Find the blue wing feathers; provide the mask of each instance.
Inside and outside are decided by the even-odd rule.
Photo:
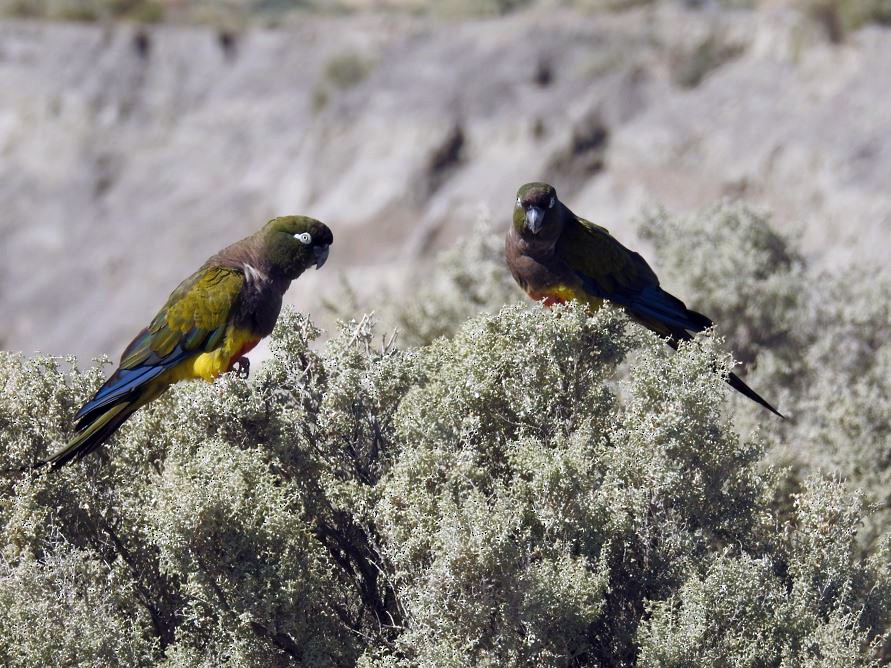
[[[684,303],[657,285],[649,285],[637,290],[632,289],[608,291],[601,289],[593,279],[579,272],[575,272],[587,291],[596,296],[625,307],[633,315],[652,319],[674,329],[687,330],[698,332],[708,328],[713,324],[709,318],[695,311],[688,309]]]
[[[647,286],[628,305],[631,310],[642,315],[650,317],[671,327],[700,332],[713,324],[711,320],[702,314],[688,309],[682,301],[657,286]]]
[[[133,369],[121,369],[108,380],[91,400],[82,407],[75,416],[75,421],[88,420],[90,414],[97,410],[113,404],[136,389],[163,373],[165,367],[140,367]],[[78,430],[82,425],[78,424]]]
[[[119,368],[96,393],[93,398],[80,409],[74,417],[78,421],[77,430],[82,429],[101,413],[104,408],[126,398],[143,386],[190,355],[193,351],[184,350],[182,346],[177,346],[171,353],[163,358],[150,360],[145,364],[131,368]]]
[[[144,328],[134,338],[121,355],[121,360],[122,364],[126,363],[127,359],[132,355],[141,353],[144,354],[149,350],[149,342],[151,334],[149,328]]]
[[[89,402],[84,405],[75,415],[75,419],[79,420],[78,429],[82,428],[91,421],[91,413],[117,402],[166,371],[203,346],[219,332],[224,332],[225,328],[219,328],[210,334],[198,328],[192,328],[183,338],[179,345],[167,355],[160,357],[147,346],[151,334],[149,329],[144,329],[129,345],[122,356],[122,366],[110,377]]]

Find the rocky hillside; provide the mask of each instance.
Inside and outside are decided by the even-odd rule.
[[[532,179],[552,179],[565,202],[635,244],[633,218],[643,207],[661,205],[677,212],[709,205],[722,198],[741,198],[772,209],[779,228],[802,233],[804,249],[818,262],[881,261],[887,252],[891,204],[891,31],[869,26],[833,44],[818,24],[785,9],[743,12],[658,7],[617,14],[529,11],[502,18],[459,21],[388,15],[306,18],[287,28],[231,31],[208,27],[66,24],[6,20],[0,27],[0,345],[12,350],[115,355],[179,281],[214,251],[280,213],[307,213],[329,222],[337,235],[329,267],[297,281],[289,297],[301,309],[317,312],[322,299],[336,295],[339,274],[368,296],[384,285],[400,289],[436,248],[448,246],[483,217],[505,225],[517,185]]]

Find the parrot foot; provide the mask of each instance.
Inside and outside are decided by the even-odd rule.
[[[236,360],[232,368],[238,377],[246,379],[249,377],[250,369],[250,361],[245,355]]]

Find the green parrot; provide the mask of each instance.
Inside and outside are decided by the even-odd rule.
[[[201,379],[209,381],[234,368],[246,373],[249,362],[244,355],[273,330],[282,306],[282,299],[291,282],[314,264],[318,270],[325,263],[333,237],[331,230],[318,220],[301,216],[286,216],[272,219],[256,233],[225,248],[207,260],[196,272],[180,283],[148,326],[140,332],[124,350],[119,367],[90,400],[76,414],[75,434],[65,447],[31,468],[47,465],[58,467],[83,457],[101,445],[138,409],[158,397],[171,385],[182,380]]]
[[[709,318],[686,307],[682,301],[662,289],[654,272],[641,256],[623,246],[606,229],[576,215],[558,199],[555,188],[547,183],[527,183],[518,190],[512,224],[506,236],[506,261],[515,280],[532,299],[543,300],[547,306],[572,300],[583,302],[592,310],[599,308],[605,299],[620,306],[636,321],[665,338],[670,346],[677,349],[679,342],[692,339],[692,333],[700,332],[713,325]],[[734,389],[780,417],[785,417],[734,374],[730,373],[726,381]]]

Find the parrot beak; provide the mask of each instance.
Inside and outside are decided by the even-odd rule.
[[[526,226],[533,234],[537,234],[543,225],[544,212],[540,207],[531,206],[526,209],[525,218]]]
[[[327,260],[329,252],[329,245],[325,245],[313,248],[313,260],[317,270],[323,266]]]

